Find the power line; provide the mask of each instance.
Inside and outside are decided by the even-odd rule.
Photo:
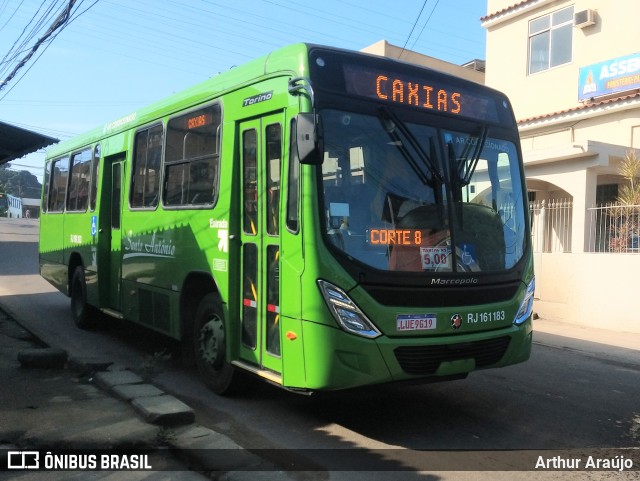
[[[15,15],[20,8],[24,2],[24,0],[21,0],[20,4],[15,8],[13,12],[2,26],[0,26],[0,31],[2,31],[9,23]],[[7,6],[7,2],[6,1],[1,10],[0,11],[0,16],[5,11]]]
[[[89,7],[79,13],[76,13],[74,17],[71,12],[76,0],[70,0],[67,9],[60,14],[55,23],[47,32],[45,35],[48,39],[45,48],[18,80],[0,99],[3,100],[19,82],[31,69],[49,47],[53,41],[62,31],[66,27],[93,7],[99,0],[95,0]],[[36,45],[32,49],[30,53],[13,72],[15,72],[25,64],[31,57],[36,50],[43,39],[40,39]],[[7,83],[7,79],[0,86],[0,92]],[[85,0],[81,0],[77,7],[79,7]],[[60,23],[57,21],[64,17],[65,19]],[[50,31],[53,35],[49,34]]]
[[[45,5],[45,2],[41,3],[37,10],[23,28],[17,39],[14,42],[12,46],[5,55],[0,63],[5,65],[1,72],[8,70],[11,62],[12,62],[20,55],[28,50],[27,45],[43,27],[46,22],[50,21],[49,18],[54,12],[55,7],[58,0],[51,4],[37,20],[36,19]],[[18,9],[14,10],[14,15],[16,14]],[[35,21],[35,23],[29,31],[28,30]]]
[[[23,68],[25,64],[29,61],[41,46],[59,29],[64,28],[70,18],[71,10],[76,2],[78,0],[69,0],[69,3],[67,7],[56,19],[47,31],[34,45],[26,56],[18,63],[10,74],[4,79],[0,85],[0,91],[16,76],[19,70]]]
[[[406,40],[398,57],[399,59],[405,51],[407,45],[417,25],[420,18],[425,7],[429,0],[425,0],[416,19]]]
[[[414,41],[411,48],[413,49],[420,38],[430,20],[438,5],[439,1],[440,0],[436,0],[436,2],[427,19],[420,32]]]
[[[44,133],[49,135],[62,136],[72,137],[77,135],[81,132],[71,132],[67,131],[48,128],[40,126],[36,126],[28,124],[20,123],[6,119],[0,119],[0,121],[5,123],[10,124],[30,130],[33,130],[37,132]]]

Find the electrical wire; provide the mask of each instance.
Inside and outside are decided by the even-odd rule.
[[[28,43],[34,38],[43,27],[51,15],[54,12],[55,2],[49,6],[39,19],[35,19],[44,5],[44,1],[31,19],[25,26],[13,45],[4,57],[1,63],[6,65],[0,73],[5,74],[2,72],[10,71],[11,68],[10,63],[16,60],[18,56],[25,52],[30,52],[32,56],[35,51],[48,37],[49,32],[48,30],[42,38],[42,42],[36,44],[32,48],[27,48]],[[35,20],[35,24],[27,34],[28,29]],[[63,11],[56,16],[60,19]],[[5,81],[0,86],[0,91],[5,84]],[[17,68],[21,68],[19,62]],[[16,67],[13,68],[15,72]],[[75,0],[70,0],[74,2]]]
[[[102,63],[101,59],[116,55],[124,60],[122,67],[128,68],[136,64],[157,65],[170,70],[185,72],[203,79],[213,74],[211,65],[222,64],[234,65],[280,45],[292,42],[291,38],[348,46],[354,39],[348,33],[356,30],[371,35],[383,35],[393,42],[403,28],[393,27],[390,21],[381,26],[363,22],[365,11],[382,17],[386,12],[374,11],[376,5],[358,6],[345,0],[345,8],[335,9],[320,4],[308,5],[295,0],[255,0],[265,4],[267,9],[234,8],[227,2],[202,0],[198,3],[167,0],[162,2],[142,0],[132,4],[129,0],[102,0],[95,13],[87,17],[87,22],[77,22],[81,27],[68,28],[69,35],[52,36],[51,41],[77,45],[80,34],[83,44],[89,47],[97,62]],[[28,44],[23,44],[26,38],[33,40],[67,0],[42,1],[14,46],[24,46],[16,56],[15,48],[7,58],[20,58]],[[415,34],[429,2],[425,0],[404,44],[403,51],[408,45],[417,46],[438,4],[438,0],[416,38]],[[47,51],[50,42],[43,46],[14,80],[0,100],[6,100]],[[386,16],[391,20],[410,25],[410,20]],[[95,105],[99,106],[103,97],[96,95]],[[158,38],[169,39],[165,46]],[[8,67],[0,62],[0,72]],[[89,62],[83,61],[84,66],[91,69]],[[430,49],[437,44],[429,40]],[[79,12],[84,7],[78,6],[74,11]],[[139,99],[140,105],[148,102]],[[334,28],[322,28],[329,24]],[[152,22],[141,21],[143,17]],[[67,106],[75,101],[69,99]],[[122,13],[124,9],[132,14]],[[132,68],[131,75],[137,75]]]
[[[405,51],[407,45],[418,23],[423,11],[426,6],[429,0],[425,0],[418,14],[409,34],[403,46],[399,55],[398,54],[398,59],[400,59]]]
[[[414,41],[411,47],[411,49],[415,48],[416,43],[417,43],[425,29],[430,20],[438,5],[439,1],[440,0],[436,0],[436,2],[427,19],[422,28],[420,32]]]
[[[22,60],[18,64],[5,80],[0,83],[0,91],[15,77],[20,69],[28,62],[29,62],[41,45],[46,45],[40,53],[27,69],[4,95],[0,97],[0,101],[4,99],[15,87],[20,81],[27,74],[46,51],[58,35],[71,23],[86,12],[99,1],[95,0],[91,5],[81,12],[77,13],[84,0],[80,0],[76,8],[75,17],[74,15],[73,8],[77,0],[69,0],[69,3],[63,12],[56,18],[55,22],[47,31],[44,36],[40,38],[32,48],[28,55]]]
[[[13,12],[6,21],[5,23],[0,26],[0,32],[6,27],[13,18],[24,2],[24,0],[21,0],[20,4],[15,8]],[[4,4],[0,10],[0,17],[4,13],[6,9],[8,4],[8,0],[5,0]]]

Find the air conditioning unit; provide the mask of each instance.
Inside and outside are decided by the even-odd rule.
[[[574,13],[574,26],[581,29],[596,24],[596,11],[591,9],[586,9],[588,10],[584,10]]]

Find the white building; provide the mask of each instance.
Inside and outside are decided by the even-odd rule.
[[[22,204],[22,200],[18,197],[13,196],[7,193],[8,205],[7,217],[12,218],[23,218]]]
[[[533,228],[538,296],[537,310],[542,317],[636,332],[640,332],[640,312],[636,305],[636,272],[640,271],[640,255],[638,251],[638,212],[631,216],[633,232],[621,238],[617,233],[620,220],[603,209],[593,209],[602,203],[615,202],[624,180],[619,174],[619,163],[630,149],[640,148],[640,30],[636,26],[640,11],[640,3],[635,0],[523,0],[488,0],[488,14],[480,20],[487,31],[486,84],[506,93],[511,99],[520,129],[527,182],[534,205]],[[623,242],[623,248],[613,248],[617,239]]]
[[[626,181],[619,173],[620,162],[631,149],[640,149],[640,30],[636,25],[640,12],[638,0],[488,0],[487,15],[480,20],[487,31],[486,71],[475,71],[414,52],[405,51],[384,41],[368,47],[363,51],[396,58],[424,65],[468,78],[505,92],[512,102],[520,130],[527,183],[532,206],[532,239],[537,281],[536,310],[542,318],[640,333],[640,312],[635,303],[637,287],[636,273],[640,271],[640,206],[623,222],[630,225],[630,232],[620,236],[621,218],[613,210],[597,207],[616,201],[621,187]],[[477,61],[469,64],[484,65]]]

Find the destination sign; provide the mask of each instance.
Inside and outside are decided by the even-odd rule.
[[[392,105],[402,105],[435,112],[447,113],[479,120],[499,121],[499,116],[496,105],[498,99],[484,93],[477,92],[442,81],[426,77],[427,71],[424,78],[407,72],[394,72],[348,64],[344,66],[345,82],[345,89],[348,93],[375,99]]]
[[[211,124],[213,120],[213,117],[211,113],[204,113],[196,115],[186,118],[186,127],[190,130],[206,126]]]

